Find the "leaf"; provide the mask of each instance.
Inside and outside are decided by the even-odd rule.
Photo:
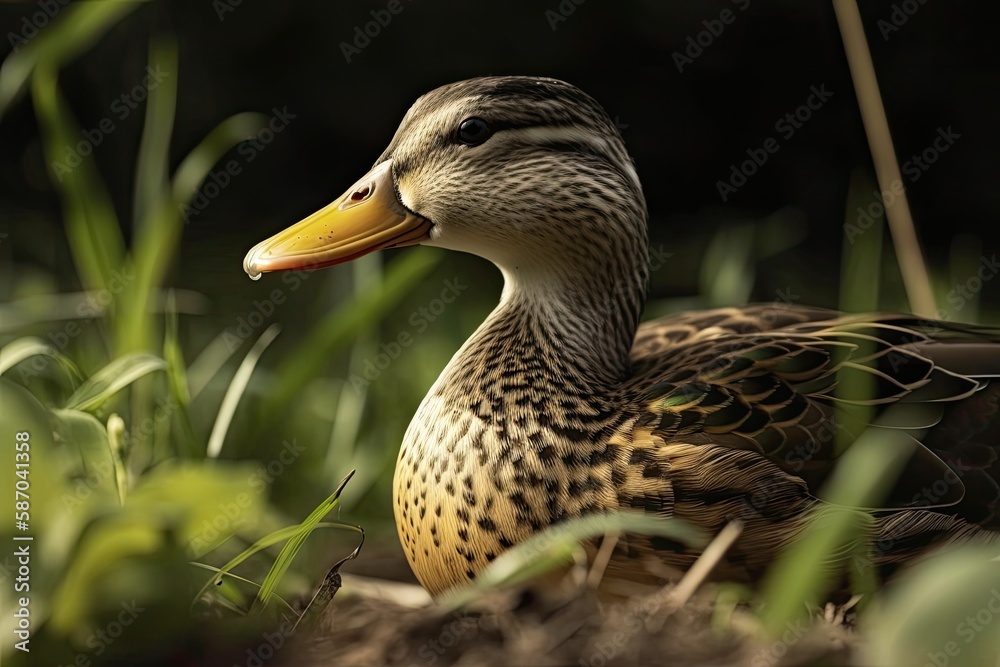
[[[945,550],[919,563],[901,575],[862,619],[868,639],[862,645],[866,654],[860,663],[876,665],[947,665],[951,667],[975,667],[1000,664],[1000,634],[995,627],[1000,620],[1000,562],[995,545],[971,544]]]
[[[204,584],[195,596],[192,605],[197,604],[214,585],[217,589],[226,585],[227,578],[231,578],[246,582],[259,589],[260,584],[233,574],[232,570],[245,562],[252,556],[270,547],[285,541],[301,532],[303,527],[297,524],[279,529],[264,536],[245,549],[227,563],[221,567],[216,567],[196,562],[191,565],[213,571],[215,575]],[[364,531],[360,526],[336,521],[322,521],[313,527],[314,529],[327,528],[334,528],[361,533],[363,541]],[[229,598],[230,592],[226,591],[221,593],[225,598]],[[284,605],[289,606],[280,596],[275,595]],[[246,613],[243,609],[239,613]]]
[[[60,366],[67,370],[74,380],[82,379],[82,375],[77,367],[69,358],[41,339],[34,337],[25,337],[14,340],[0,349],[0,375],[22,362],[34,356],[46,356],[58,362]]]
[[[61,409],[52,411],[57,420],[57,431],[64,443],[76,448],[79,452],[80,476],[85,477],[85,484],[93,493],[88,493],[86,498],[94,497],[112,504],[117,504],[119,497],[115,460],[107,430],[104,425],[91,414],[77,410]]]
[[[153,41],[150,46],[150,63],[167,74],[161,84],[150,91],[135,186],[136,195],[134,224],[136,232],[133,250],[135,278],[123,294],[117,330],[118,352],[147,351],[153,348],[153,324],[149,315],[152,297],[161,285],[176,256],[188,214],[184,212],[189,199],[219,157],[258,128],[257,115],[244,114],[225,120],[182,161],[175,178],[190,185],[191,191],[178,198],[178,189],[168,182],[167,173],[171,131],[176,103],[177,83],[177,49],[174,41]]]
[[[151,40],[149,48],[149,67],[164,75],[157,85],[150,87],[147,99],[144,125],[137,160],[134,185],[133,222],[137,230],[150,222],[150,210],[165,198],[169,198],[168,177],[169,151],[176,106],[178,70],[178,59],[176,39],[160,37]]]
[[[177,44],[170,38],[154,38],[149,45],[149,69],[159,73],[157,85],[149,87],[144,124],[135,173],[133,211],[133,227],[135,235],[131,252],[134,277],[126,286],[120,298],[121,306],[116,311],[116,341],[118,354],[152,350],[154,323],[150,315],[153,296],[161,284],[167,268],[174,259],[180,240],[180,216],[171,198],[167,180],[169,149],[176,104],[178,69]]]
[[[31,522],[32,530],[40,533],[57,521],[64,527],[63,515],[66,509],[64,498],[67,488],[63,482],[76,466],[76,461],[69,461],[68,450],[54,442],[53,434],[57,427],[57,422],[52,413],[37,398],[21,385],[0,376],[0,436],[7,442],[14,443],[16,432],[27,432],[30,437],[31,457],[30,466]],[[0,474],[0,497],[13,499],[15,495],[15,459],[13,445],[8,445],[8,462],[3,465],[4,474]],[[15,528],[12,520],[0,525],[0,535],[6,535]]]
[[[187,368],[187,376],[192,398],[195,402],[211,381],[234,355],[238,347],[230,344],[228,337],[232,335],[228,330],[222,329],[193,361]]]
[[[0,118],[23,89],[25,84],[40,61],[47,61],[59,65],[70,61],[95,43],[106,32],[120,20],[140,6],[142,2],[86,2],[64,7],[46,28],[8,55],[0,69]]]
[[[118,357],[85,381],[68,400],[66,405],[67,409],[91,411],[99,407],[119,391],[138,379],[150,373],[167,369],[167,364],[163,359],[143,353],[133,353]]]
[[[215,585],[220,585],[224,576],[228,576],[231,571],[257,553],[271,546],[281,543],[304,531],[301,525],[297,524],[279,529],[259,539],[246,549],[219,568],[214,568],[198,563],[193,564],[214,570],[217,574],[205,583],[194,598],[194,603]],[[338,522],[319,522],[312,529],[329,528],[345,529],[363,533],[362,529],[355,525]],[[201,553],[208,553],[207,550]]]
[[[351,553],[338,561],[332,566],[316,591],[299,616],[292,628],[293,633],[301,626],[312,629],[316,628],[330,602],[342,586],[342,580],[339,569],[349,560],[357,559],[364,544],[364,533],[362,529],[360,543]]]
[[[207,445],[206,456],[210,458],[216,458],[220,452],[227,432],[236,408],[260,357],[280,331],[280,325],[272,324],[261,335],[247,354],[230,383],[221,405]]]
[[[63,633],[76,630],[102,606],[116,579],[131,582],[131,593],[141,598],[144,594],[164,600],[176,600],[177,582],[136,577],[139,572],[149,573],[173,563],[183,563],[182,555],[199,544],[220,540],[238,530],[255,528],[263,512],[261,496],[247,483],[253,472],[249,466],[182,464],[165,463],[144,474],[121,508],[97,517],[84,532],[75,548],[64,577],[51,603],[53,626]]]
[[[714,235],[704,255],[699,279],[700,289],[709,306],[725,306],[746,303],[750,296],[755,280],[754,250],[756,233],[754,226],[748,223],[735,223],[725,225]]]
[[[341,493],[353,475],[353,470],[341,481],[336,490],[307,517],[300,525],[300,531],[288,540],[282,549],[262,583],[253,605],[265,606],[270,600],[282,578],[307,538],[323,518],[338,505]]]
[[[252,529],[259,523],[264,512],[264,503],[260,489],[251,483],[255,470],[252,465],[223,463],[207,466],[199,462],[177,462],[163,464],[143,476],[129,496],[127,508],[146,514],[150,522],[159,523],[175,531],[191,552],[207,545],[217,544],[242,529]]]
[[[218,573],[216,591],[222,596],[224,606],[229,610],[241,616],[246,614],[244,607],[246,599],[241,589],[233,584],[234,580],[259,589],[259,584],[247,578],[228,572],[223,572],[218,568],[203,563],[191,562],[193,566]],[[296,609],[280,596],[274,596],[293,613],[296,613]]]
[[[191,399],[182,348],[178,336],[178,321],[174,291],[172,289],[168,294],[165,318],[165,324],[163,357],[167,364],[167,375],[170,394],[178,409],[176,420],[180,425],[180,433],[176,436],[182,440],[176,444],[176,451],[187,458],[200,458],[203,452],[201,444],[197,441],[191,421],[189,409]]]
[[[706,544],[707,538],[695,528],[681,520],[628,511],[613,514],[587,515],[556,524],[518,544],[498,557],[469,585],[452,591],[441,602],[450,609],[463,606],[489,590],[525,582],[552,571],[570,562],[583,541],[610,533],[626,532],[667,537],[691,545],[699,546]]]
[[[816,602],[844,567],[857,547],[851,546],[872,520],[868,513],[854,508],[879,506],[910,456],[916,443],[906,431],[895,429],[867,428],[841,458],[821,495],[831,503],[819,505],[801,536],[776,559],[763,582],[764,626],[775,636],[806,611],[805,604]]]
[[[84,534],[65,575],[52,600],[50,621],[52,628],[61,634],[67,634],[79,628],[90,615],[100,599],[99,592],[110,574],[120,568],[124,562],[141,557],[151,557],[164,547],[164,536],[159,527],[135,513],[113,515],[110,519],[100,521]]]
[[[50,63],[42,63],[36,69],[32,83],[32,93],[52,182],[60,196],[69,244],[81,281],[88,290],[106,290],[116,270],[123,275],[130,275],[130,270],[125,265],[125,248],[118,221],[110,196],[91,155],[81,157],[75,166],[65,165],[67,147],[78,145],[82,134],[58,88],[56,68]]]

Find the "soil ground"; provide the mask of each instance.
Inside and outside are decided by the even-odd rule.
[[[608,603],[587,592],[555,595],[528,588],[496,592],[463,610],[451,611],[435,606],[416,608],[352,591],[352,570],[384,579],[393,576],[412,583],[413,579],[400,555],[369,555],[345,568],[343,587],[329,606],[320,625],[308,634],[299,634],[280,656],[280,665],[311,667],[421,667],[430,665],[454,667],[506,667],[516,665],[541,666],[609,667],[649,665],[784,667],[803,665],[847,666],[859,663],[857,634],[827,609],[826,619],[819,613],[814,622],[791,626],[779,641],[765,640],[752,614],[738,607],[723,614],[715,606],[718,589],[708,585],[678,610],[671,610],[662,591],[625,601]]]

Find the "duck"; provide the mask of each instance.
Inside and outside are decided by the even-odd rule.
[[[254,280],[266,272],[317,269],[346,262],[380,249],[422,245],[475,254],[498,267],[505,281],[498,305],[455,354],[421,402],[402,440],[394,476],[393,507],[399,538],[414,575],[434,597],[473,581],[499,555],[550,526],[574,517],[631,510],[684,520],[711,536],[736,520],[743,529],[719,566],[723,574],[754,582],[800,536],[812,512],[823,505],[822,488],[850,441],[898,407],[887,428],[902,429],[914,445],[896,484],[878,507],[859,509],[871,515],[867,550],[874,564],[888,572],[939,545],[973,539],[993,539],[1000,528],[1000,416],[1000,384],[989,381],[1000,367],[1000,337],[994,330],[901,314],[852,315],[790,303],[760,304],[683,313],[641,323],[649,280],[648,211],[635,165],[614,122],[598,102],[571,84],[545,77],[489,76],[445,85],[421,96],[411,107],[373,168],[332,203],[250,249],[243,268]],[[665,538],[630,536],[616,545],[612,559],[622,577],[655,561],[675,570],[691,566],[701,551]]]

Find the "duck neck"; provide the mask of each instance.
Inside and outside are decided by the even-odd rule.
[[[556,266],[543,269],[501,267],[506,281],[500,303],[452,360],[435,388],[454,397],[470,397],[494,395],[511,409],[520,409],[528,413],[542,408],[556,410],[556,405],[539,405],[542,398],[555,403],[562,397],[574,396],[598,398],[608,394],[628,376],[630,351],[644,303],[647,275],[644,251],[631,272],[611,265],[610,259],[586,272],[560,272]],[[520,399],[511,392],[531,398]]]

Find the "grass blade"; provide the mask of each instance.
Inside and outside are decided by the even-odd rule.
[[[707,541],[706,536],[690,525],[677,519],[654,516],[638,512],[624,511],[614,514],[581,516],[555,525],[518,544],[498,557],[468,586],[452,591],[441,603],[451,608],[463,606],[479,596],[496,588],[524,582],[571,562],[582,541],[616,532],[628,532],[666,537],[691,545],[704,545]]]
[[[65,407],[72,410],[91,411],[99,407],[115,394],[138,379],[150,373],[167,369],[167,364],[163,359],[147,354],[135,353],[118,357],[85,381],[69,398]]]
[[[196,438],[190,417],[189,407],[191,400],[182,347],[178,335],[178,320],[173,290],[168,297],[165,312],[165,325],[163,357],[167,364],[167,376],[170,394],[178,409],[176,420],[180,426],[179,442],[175,442],[175,451],[189,458],[201,458],[202,449]]]
[[[118,487],[116,459],[113,453],[108,432],[104,425],[89,413],[76,410],[54,410],[53,413],[58,422],[57,429],[65,443],[79,450],[81,476],[87,480],[87,485],[95,494],[88,494],[87,498],[97,497],[109,504],[121,504],[122,495]]]
[[[805,611],[804,602],[816,602],[836,576],[844,569],[843,562],[850,559],[850,545],[871,519],[869,514],[857,507],[877,507],[911,454],[916,441],[903,430],[872,427],[864,431],[842,457],[821,496],[828,499],[829,504],[820,505],[801,537],[780,555],[768,572],[763,585],[764,625],[772,633],[780,633]]]
[[[135,239],[132,250],[135,279],[126,286],[117,323],[118,353],[152,350],[153,346],[154,319],[151,315],[151,302],[176,254],[182,227],[179,215],[171,199],[167,176],[170,140],[176,104],[178,69],[177,45],[171,40],[153,39],[149,48],[149,68],[163,73],[162,81],[154,87],[150,87],[146,105],[145,121],[139,150],[134,188],[134,219]]]
[[[34,337],[24,337],[15,340],[0,348],[0,375],[22,362],[34,356],[44,356],[49,357],[57,361],[59,365],[66,369],[75,381],[80,381],[83,377],[76,365],[66,356],[41,339]]]
[[[233,558],[220,568],[210,568],[217,572],[216,576],[206,582],[199,591],[194,600],[200,599],[214,585],[219,585],[222,580],[222,577],[257,553],[269,547],[287,540],[303,531],[302,525],[296,524],[275,531],[263,537],[239,554]],[[329,528],[347,529],[364,534],[359,526],[339,522],[319,522],[312,529]]]
[[[260,357],[280,331],[280,325],[272,324],[261,335],[247,354],[233,378],[224,397],[211,433],[207,447],[206,456],[210,458],[216,458],[220,452],[227,432],[233,416],[258,361]]]
[[[259,584],[251,580],[228,571],[223,572],[221,569],[203,563],[195,562],[191,562],[193,566],[211,571],[217,573],[217,580],[222,582],[217,584],[218,589],[225,587],[225,579],[232,579],[251,586],[255,588],[259,588]],[[278,595],[274,596],[292,613],[297,613],[295,608],[289,603]],[[234,605],[226,606],[231,611],[240,615],[245,615],[245,611]],[[230,590],[239,591],[234,585]]]
[[[0,69],[0,119],[20,94],[39,62],[48,61],[58,65],[70,61],[91,46],[115,24],[142,4],[141,0],[133,2],[92,2],[76,3],[64,8],[48,27],[24,45],[14,44],[14,51],[8,55]]]
[[[229,333],[223,328],[212,340],[187,368],[187,378],[192,400],[196,400],[212,380],[235,353],[238,348],[229,344],[227,337]]]
[[[143,130],[137,160],[134,185],[133,222],[137,229],[149,221],[150,213],[163,197],[168,195],[168,170],[169,150],[176,106],[178,62],[176,40],[161,37],[152,39],[149,49],[149,66],[164,73],[163,80],[149,91]]]
[[[1000,569],[995,546],[969,544],[942,552],[918,563],[899,577],[863,620],[868,641],[864,642],[865,654],[860,663],[874,665],[935,665],[957,667],[996,665],[1000,652],[1000,635],[991,622],[996,619],[996,610],[1000,604]]]
[[[262,607],[267,604],[276,590],[278,585],[307,538],[324,517],[338,505],[342,491],[353,475],[353,470],[341,482],[335,491],[308,516],[299,526],[300,531],[288,540],[282,549],[265,578],[253,605]]]
[[[106,290],[113,271],[118,270],[127,275],[129,270],[124,266],[125,248],[115,211],[105,185],[95,167],[92,155],[80,158],[76,166],[65,165],[65,151],[79,142],[82,135],[58,89],[55,65],[41,62],[36,68],[33,79],[32,92],[52,181],[60,195],[69,244],[82,283],[89,290]]]
[[[235,145],[255,134],[265,125],[267,119],[263,114],[246,112],[229,117],[217,126],[188,154],[177,168],[172,181],[172,193],[175,204],[180,207],[186,206],[190,201],[211,169],[222,156]]]

